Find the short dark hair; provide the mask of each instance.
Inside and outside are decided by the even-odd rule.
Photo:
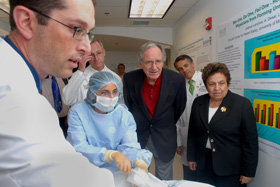
[[[44,14],[49,15],[53,10],[57,9],[62,10],[67,8],[66,0],[9,0],[10,8],[10,14],[9,18],[10,22],[11,30],[13,30],[17,27],[16,26],[13,16],[13,11],[16,6],[21,5],[28,8],[33,8]],[[42,25],[46,25],[48,22],[48,18],[45,17],[38,14],[37,16],[38,20],[38,23]],[[95,6],[95,0],[92,0],[92,1]]]
[[[16,28],[16,25],[14,21],[13,15],[13,11],[16,6],[21,5],[28,8],[33,8],[43,13],[44,14],[48,15],[55,9],[65,9],[66,7],[65,0],[9,0],[10,6],[10,17],[9,15],[11,30],[12,30]],[[38,23],[44,25],[48,24],[47,23],[47,18],[38,14]]]
[[[123,66],[125,69],[125,65],[122,63],[118,64],[118,68],[120,66]]]
[[[202,78],[205,86],[207,87],[207,79],[211,76],[217,73],[221,73],[224,74],[227,80],[228,85],[230,85],[231,77],[230,72],[227,67],[224,63],[220,63],[218,62],[216,63],[210,63],[206,65],[203,69],[202,74]]]
[[[174,66],[176,70],[176,64],[180,61],[186,59],[191,63],[193,63],[193,59],[189,56],[184,54],[179,56],[175,59]]]

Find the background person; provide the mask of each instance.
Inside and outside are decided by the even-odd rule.
[[[95,26],[94,11],[94,2],[90,0],[79,1],[75,0],[36,0],[20,1],[10,0],[10,16],[11,32],[4,39],[0,39],[0,54],[1,58],[0,81],[0,168],[0,185],[6,187],[19,186],[38,187],[36,186],[71,187],[114,186],[113,175],[107,170],[98,168],[89,163],[87,159],[78,153],[74,149],[65,139],[59,125],[59,121],[56,113],[44,96],[41,95],[41,80],[50,75],[63,78],[71,76],[72,70],[77,64],[83,54],[90,51],[90,42],[94,36],[90,33]]]
[[[88,85],[90,77],[95,73],[101,71],[105,71],[113,73],[118,79],[120,82],[120,89],[121,95],[122,97],[123,88],[122,81],[120,77],[115,73],[109,69],[108,69],[104,63],[106,53],[104,48],[102,42],[94,38],[91,44],[91,52],[86,53],[83,57],[79,62],[78,71],[74,72],[67,85],[64,87],[63,92],[63,100],[65,104],[70,106],[78,102],[79,101],[83,101],[86,97],[86,96],[88,89]],[[87,62],[91,63],[90,64],[86,69],[86,66]],[[122,103],[123,103],[121,99],[120,101]]]
[[[195,71],[195,65],[191,57],[187,55],[184,54],[179,56],[175,59],[174,66],[178,72],[186,78],[186,84],[187,100],[186,107],[183,113],[178,121],[176,125],[177,127],[177,153],[182,156],[181,157],[181,161],[183,165],[183,169],[184,179],[187,180],[197,181],[196,171],[193,171],[189,169],[187,162],[187,141],[189,125],[189,120],[191,111],[191,107],[193,102],[196,97],[204,94],[207,93],[202,78],[202,73],[199,71]]]
[[[258,159],[258,137],[256,127],[256,123],[252,106],[249,100],[230,91],[229,86],[231,78],[230,73],[226,65],[222,63],[211,63],[204,67],[202,75],[203,80],[209,94],[197,97],[193,103],[191,114],[188,139],[188,162],[191,170],[197,170],[198,181],[208,183],[218,187],[230,187],[245,186],[255,175]]]
[[[124,95],[125,103],[135,119],[137,126],[137,136],[142,148],[146,148],[152,152],[155,160],[156,177],[162,180],[173,180],[173,174],[172,165],[177,146],[176,123],[183,112],[186,104],[186,97],[185,78],[174,71],[163,68],[163,63],[166,59],[166,54],[164,48],[160,44],[152,42],[147,42],[141,46],[139,57],[139,62],[141,69],[126,73],[123,80],[124,84]]]
[[[120,94],[119,89],[119,81],[112,73],[103,71],[104,72],[98,72],[92,75],[89,81],[89,87],[86,100],[81,102],[80,102],[71,107],[68,117],[69,126],[67,140],[74,146],[76,150],[84,155],[92,163],[97,166],[111,170],[112,172],[121,171],[126,173],[130,173],[131,167],[139,167],[148,173],[148,167],[150,164],[152,156],[152,152],[140,148],[140,145],[137,140],[136,131],[136,124],[134,118],[125,105],[117,103]]]
[[[123,64],[118,64],[118,73],[117,73],[120,77],[123,81],[123,77],[125,73],[125,65]]]

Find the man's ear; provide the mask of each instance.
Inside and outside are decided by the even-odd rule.
[[[37,25],[38,24],[37,19],[35,13],[31,10],[23,6],[16,6],[13,11],[13,17],[18,31],[22,34],[24,38],[29,39],[31,39],[34,33],[34,29]]]

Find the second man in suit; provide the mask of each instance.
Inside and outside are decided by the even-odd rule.
[[[152,42],[147,42],[141,46],[139,57],[140,70],[136,70],[125,74],[123,79],[124,87],[124,99],[127,106],[134,117],[137,124],[137,135],[142,148],[146,148],[152,152],[155,160],[156,177],[162,180],[173,180],[173,174],[172,165],[177,146],[176,123],[185,109],[186,101],[186,95],[185,78],[181,75],[171,70],[163,68],[163,64],[166,59],[165,49],[160,44]]]

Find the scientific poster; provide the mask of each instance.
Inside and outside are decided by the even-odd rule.
[[[202,70],[205,65],[211,62],[212,62],[212,49],[211,51],[212,45],[212,36],[208,34],[204,36],[188,43],[184,46],[179,49],[177,53],[177,56],[184,54],[188,55],[192,58],[194,63],[195,63],[195,69],[200,71],[201,70]]]
[[[226,23],[218,27],[217,35],[217,45],[218,61],[226,63],[230,70],[232,78],[230,90],[238,94],[243,95],[251,101],[255,115],[259,138],[259,148],[263,151],[279,159],[280,159],[280,123],[279,119],[280,109],[280,26],[280,0],[265,0],[257,3],[245,11]]]

